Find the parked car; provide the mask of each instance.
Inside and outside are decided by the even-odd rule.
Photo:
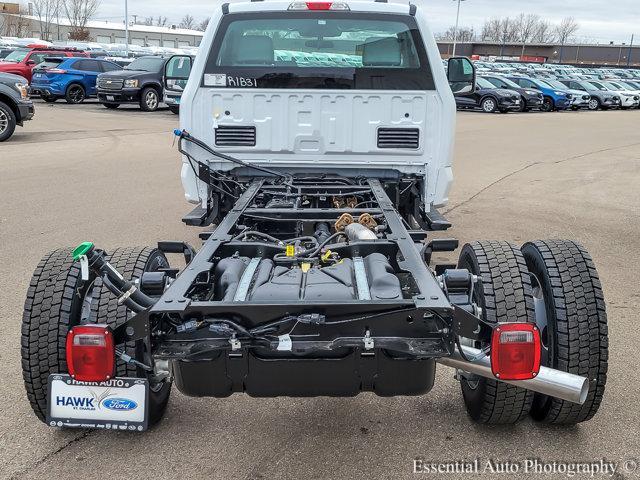
[[[97,96],[96,81],[99,73],[121,70],[120,66],[112,62],[98,59],[77,57],[73,58],[55,58],[47,57],[43,63],[34,69],[31,87],[32,92],[39,93],[45,101],[53,102],[60,98],[65,98],[66,102],[73,104],[81,103],[87,98]]]
[[[0,61],[0,72],[10,73],[24,77],[29,82],[31,82],[33,68],[44,61],[45,57],[57,56],[60,57],[72,57],[76,56],[85,57],[89,56],[86,52],[72,48],[36,47],[32,48],[27,47],[16,49]]]
[[[542,109],[543,97],[541,92],[537,90],[523,88],[514,82],[505,77],[497,75],[486,74],[481,77],[493,84],[496,88],[512,90],[520,93],[521,99],[519,112],[527,111],[533,108],[538,109]]]
[[[511,110],[519,110],[521,99],[519,92],[506,89],[498,88],[490,82],[482,77],[478,77],[476,88],[472,92],[455,96],[456,104],[458,108],[473,109],[478,108],[487,113],[492,113],[499,111],[502,113],[506,113]]]
[[[614,108],[619,108],[621,102],[620,97],[603,86],[600,88],[591,83],[590,81],[577,79],[562,78],[558,81],[565,85],[570,89],[587,93],[591,96],[588,105],[589,110],[607,109]]]
[[[620,80],[611,80],[606,83],[614,87],[625,96],[629,97],[633,95],[634,102],[636,105],[630,108],[640,108],[640,88],[636,86],[629,85],[628,82]]]
[[[190,55],[174,55],[167,60],[164,69],[164,103],[168,105],[171,112],[175,114],[179,114],[179,108],[181,97],[190,74],[193,62],[195,57]]]
[[[608,82],[604,81],[590,81],[590,83],[599,89],[603,88],[608,91],[612,92],[620,98],[620,108],[623,109],[636,108],[640,103],[640,97],[632,92],[627,90],[620,90],[614,85]]]
[[[16,48],[7,47],[4,47],[0,48],[0,60],[4,59],[6,56],[13,52]]]
[[[23,126],[23,122],[31,120],[35,112],[34,106],[28,95],[28,84],[25,78],[12,74],[0,73],[0,142],[6,141],[13,135],[16,126]]]
[[[566,91],[572,95],[572,99],[570,109],[577,110],[581,108],[588,108],[591,97],[587,92],[568,88],[566,85],[555,79],[545,79],[544,82],[548,84],[552,87],[557,89]]]
[[[542,111],[566,110],[571,106],[572,100],[572,95],[565,90],[560,90],[553,87],[541,79],[531,77],[517,76],[506,76],[508,78],[516,83],[521,87],[540,91],[543,95]]]
[[[164,66],[168,59],[160,56],[144,56],[138,58],[122,69],[100,74],[97,83],[97,90],[98,100],[106,107],[112,109],[118,108],[122,104],[132,104],[137,103],[143,111],[156,111],[163,99],[163,80]]]

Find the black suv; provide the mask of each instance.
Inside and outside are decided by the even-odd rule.
[[[26,79],[20,76],[6,73],[0,73],[0,142],[7,140],[12,136],[17,125],[22,126],[24,121],[30,120],[34,115],[34,106],[28,95],[28,83]]]
[[[139,104],[142,111],[156,111],[163,99],[163,78],[164,68],[167,58],[159,56],[145,56],[138,58],[122,69],[104,73],[99,75],[97,81],[97,92],[98,100],[106,107],[112,109],[118,108],[122,104]]]

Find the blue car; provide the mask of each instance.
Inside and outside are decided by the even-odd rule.
[[[113,71],[122,69],[118,64],[105,60],[82,57],[59,58],[51,57],[46,57],[43,62],[34,68],[31,85],[31,92],[40,95],[45,102],[54,102],[61,97],[71,104],[81,103],[87,98],[97,96],[96,85],[97,76],[101,73]]]
[[[540,110],[544,111],[565,110],[571,107],[573,95],[565,90],[560,90],[547,83],[542,79],[530,77],[508,75],[507,78],[518,84],[521,88],[532,89],[539,91],[543,94],[543,103]]]

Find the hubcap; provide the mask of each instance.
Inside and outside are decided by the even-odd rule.
[[[490,99],[488,99],[483,102],[484,107],[483,109],[487,112],[488,112],[492,111],[495,107],[495,103]]]
[[[593,99],[594,100],[590,100],[589,104],[589,108],[593,110],[595,110],[596,109],[598,105],[597,101]]]
[[[8,128],[9,122],[8,115],[2,110],[0,110],[0,133],[2,133]]]
[[[145,101],[148,108],[153,109],[156,107],[158,102],[156,93],[152,91],[149,91],[146,96]]]

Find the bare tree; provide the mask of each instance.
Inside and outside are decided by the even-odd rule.
[[[198,26],[196,28],[197,30],[204,31],[207,29],[210,20],[211,19],[207,18],[203,20],[202,20]]]
[[[195,27],[195,21],[194,17],[189,14],[188,14],[184,16],[179,25],[179,28],[186,29],[194,29]]]
[[[54,19],[59,16],[59,11],[61,7],[61,0],[33,0],[32,2],[35,15],[38,19],[40,30],[40,39],[50,41],[54,23]]]
[[[538,43],[549,43],[555,41],[554,27],[548,22],[541,19],[538,15],[522,13],[514,18],[507,17],[503,18],[495,17],[485,20],[482,27],[480,35],[481,40],[505,43],[522,43],[524,49],[527,43],[535,42]]]
[[[580,27],[575,18],[571,17],[565,17],[555,28],[555,32],[557,36],[558,41],[562,44],[566,43],[570,38],[573,35],[578,31]]]
[[[70,29],[69,38],[73,40],[88,40],[90,37],[88,29],[86,28],[89,21],[95,14],[100,4],[100,0],[63,0],[65,12],[70,24]]]
[[[554,30],[549,22],[544,20],[540,20],[537,25],[535,29],[534,33],[532,37],[532,41],[538,43],[553,43],[555,40],[555,35]]]
[[[500,34],[501,20],[497,17],[492,18],[485,21],[482,27],[481,34],[481,39],[484,41],[495,41],[500,38]]]
[[[556,26],[555,30],[558,40],[561,44],[559,57],[559,61],[561,64],[563,57],[563,52],[564,46],[568,39],[573,35],[579,30],[579,25],[573,17],[565,17],[560,24]]]
[[[29,35],[30,27],[30,19],[26,17],[28,13],[21,5],[17,14],[1,14],[2,23],[0,25],[0,34],[4,36],[24,37]]]
[[[520,14],[520,20],[519,25],[520,29],[519,34],[520,38],[519,39],[522,43],[522,50],[521,55],[524,55],[525,49],[527,43],[531,42],[537,27],[540,21],[540,17],[535,14],[527,14],[529,15]]]
[[[167,17],[158,16],[156,22],[156,26],[164,27],[167,23]]]
[[[143,25],[149,26],[153,26],[153,22],[154,20],[153,16],[149,17],[145,17],[144,22],[143,20]]]
[[[456,35],[456,30],[454,26],[450,26],[447,30],[436,35],[438,40],[450,41],[454,41],[454,36],[457,36],[457,42],[471,42],[476,39],[476,35],[473,27],[463,27],[459,26]]]

